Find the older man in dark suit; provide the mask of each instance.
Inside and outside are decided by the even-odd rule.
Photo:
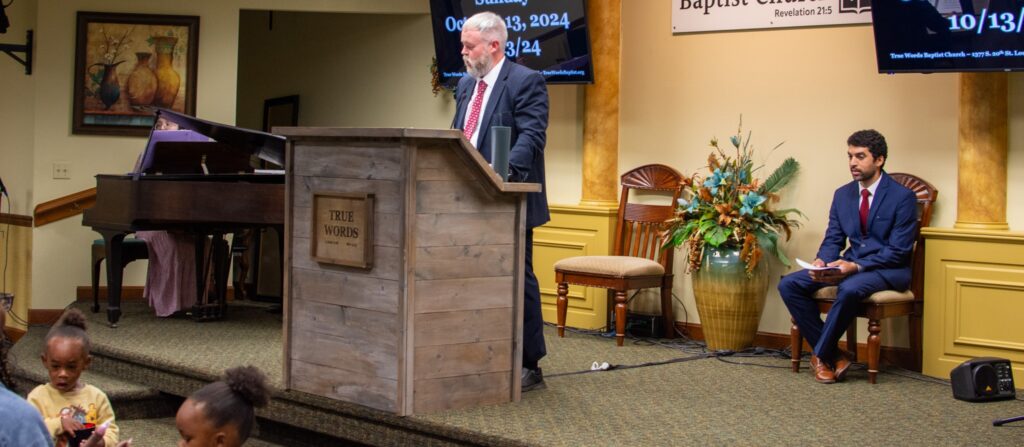
[[[468,74],[460,80],[456,90],[457,107],[452,127],[463,131],[467,138],[490,162],[491,126],[506,126],[511,128],[511,145],[509,157],[510,181],[545,184],[543,153],[548,122],[548,96],[544,79],[539,73],[506,59],[504,54],[507,38],[507,31],[503,19],[494,13],[484,12],[468,18],[461,32],[462,53]],[[533,229],[551,220],[544,189],[538,193],[531,193],[527,196],[523,346],[522,390],[527,391],[545,387],[538,361],[546,354],[538,283],[532,267],[532,253]]]
[[[854,180],[836,190],[832,202],[827,230],[814,263],[816,267],[835,267],[827,270],[802,270],[785,276],[777,288],[802,334],[813,348],[811,366],[817,382],[832,383],[843,379],[850,365],[849,357],[838,348],[838,339],[856,316],[861,301],[875,292],[888,289],[903,290],[908,288],[911,278],[911,258],[917,227],[915,194],[886,175],[883,170],[887,155],[887,145],[883,136],[875,130],[861,130],[848,137],[849,169]],[[819,289],[830,285],[838,285],[837,298],[823,323],[817,305],[811,297]],[[852,346],[856,340],[847,340]]]

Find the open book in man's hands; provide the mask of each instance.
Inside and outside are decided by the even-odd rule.
[[[805,269],[810,270],[816,271],[833,270],[840,270],[840,268],[836,266],[830,267],[826,266],[820,267],[816,266],[811,263],[802,260],[797,257],[796,261],[798,265]]]

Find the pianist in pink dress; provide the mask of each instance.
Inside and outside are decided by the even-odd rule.
[[[149,264],[144,295],[158,317],[167,317],[179,311],[191,309],[196,301],[196,282],[195,245],[192,236],[181,233],[162,231],[138,231],[135,237],[146,241],[149,253]]]
[[[182,233],[163,231],[140,231],[135,234],[136,239],[144,240],[147,244],[149,263],[144,295],[158,317],[169,317],[176,312],[190,309],[196,303],[196,279],[195,246],[193,237]],[[176,130],[178,126],[161,118],[153,128],[157,130]],[[141,154],[133,172],[141,170],[142,156]]]

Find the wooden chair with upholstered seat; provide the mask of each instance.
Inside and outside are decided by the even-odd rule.
[[[867,359],[869,382],[875,385],[879,368],[881,341],[880,337],[881,329],[880,320],[893,317],[907,316],[910,324],[910,348],[915,368],[920,369],[921,360],[922,334],[921,320],[923,308],[924,260],[924,247],[923,238],[918,234],[912,257],[912,276],[910,289],[905,291],[887,290],[875,293],[863,300],[857,316],[868,319]],[[887,174],[894,180],[912,190],[917,195],[918,213],[918,230],[929,225],[932,214],[932,208],[938,193],[937,189],[925,180],[910,174],[900,173]],[[803,340],[799,330],[794,321],[791,328],[792,372],[799,372]],[[836,297],[837,286],[830,286],[820,289],[814,296],[821,313],[828,313]],[[854,319],[847,331],[847,346],[856,361],[857,323]]]
[[[93,301],[92,312],[96,313],[100,310],[99,299],[99,288],[100,270],[102,262],[106,259],[106,252],[104,239],[97,239],[92,243],[91,250],[92,289]],[[107,268],[124,269],[131,261],[142,259],[148,259],[149,250],[146,242],[140,239],[130,238],[125,238],[122,245],[121,266],[112,266],[108,264]]]
[[[608,289],[609,298],[614,297],[616,340],[618,347],[624,344],[626,316],[626,290],[659,287],[661,291],[661,308],[664,321],[664,336],[671,339],[674,334],[674,320],[672,307],[673,249],[662,250],[661,224],[674,216],[674,210],[682,189],[683,176],[673,168],[658,164],[637,167],[621,176],[622,191],[618,209],[618,218],[614,238],[614,256],[582,256],[563,259],[555,263],[557,291],[557,313],[558,335],[563,338],[567,314],[569,284],[603,288]],[[644,191],[671,195],[671,203],[663,205],[629,203],[630,191]]]

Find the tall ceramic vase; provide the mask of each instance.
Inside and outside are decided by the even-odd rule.
[[[708,246],[704,250],[701,268],[692,274],[693,290],[702,329],[709,350],[729,350],[738,351],[751,346],[759,325],[765,302],[768,285],[768,269],[766,259],[759,262],[752,275],[747,276],[745,263],[739,258],[740,250],[729,248],[715,248]]]
[[[116,67],[124,61],[119,61],[111,64],[103,63],[98,63],[94,64],[89,67],[90,71],[90,75],[98,85],[96,92],[100,100],[104,105],[104,110],[108,110],[120,99],[121,89]],[[91,72],[92,67],[99,67],[102,69],[97,73]]]
[[[153,102],[157,88],[157,79],[155,74],[149,65],[152,54],[148,52],[136,52],[137,62],[135,67],[128,77],[126,88],[129,103],[133,106],[144,106],[149,105]]]
[[[172,108],[179,90],[181,79],[179,74],[174,70],[173,64],[174,49],[178,38],[169,36],[154,36],[153,38],[157,56],[157,66],[154,72],[157,79],[157,89],[154,101],[155,105],[166,108]]]

